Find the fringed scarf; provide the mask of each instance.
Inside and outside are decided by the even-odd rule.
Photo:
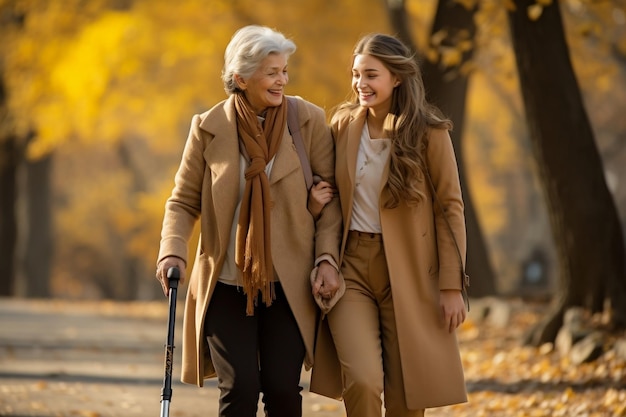
[[[266,166],[276,154],[282,138],[287,118],[287,104],[285,98],[280,106],[268,108],[263,128],[244,94],[235,94],[235,105],[239,138],[250,160],[250,165],[245,171],[245,185],[236,234],[235,262],[243,275],[243,288],[247,298],[246,315],[254,315],[254,303],[260,290],[263,302],[268,306],[272,303],[273,297],[271,284],[274,272],[271,253],[270,225],[271,209],[271,198],[269,181],[265,172]]]

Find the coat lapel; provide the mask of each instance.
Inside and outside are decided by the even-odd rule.
[[[337,150],[337,157],[343,157],[345,162],[345,171],[343,171],[343,178],[347,178],[348,181],[342,180],[341,188],[344,189],[345,200],[342,196],[341,207],[344,221],[343,228],[343,234],[340,253],[340,264],[342,260],[348,233],[350,226],[350,221],[352,214],[352,209],[354,198],[355,181],[357,158],[361,136],[367,113],[365,108],[359,107],[351,113],[344,139],[345,141],[345,147],[341,147],[343,152]],[[336,170],[337,174],[337,181],[340,177],[340,170]]]
[[[390,164],[391,152],[388,156],[387,162],[384,167],[381,177],[381,181],[379,193],[380,198],[381,216],[383,203],[387,201],[387,195],[385,192],[388,180]],[[392,138],[392,134],[396,117],[396,116],[392,114],[388,114],[385,119],[383,126],[383,129],[385,133],[384,137],[388,138]]]
[[[222,112],[213,112],[200,124],[200,128],[208,132],[213,137],[205,148],[204,158],[213,178],[212,181],[211,198],[215,213],[221,250],[225,251],[227,247],[232,223],[232,216],[239,200],[240,178],[240,157],[235,110],[232,96],[224,102]]]
[[[281,142],[276,154],[272,167],[269,180],[270,184],[274,184],[300,167],[300,161],[292,138],[287,128],[285,128]],[[303,180],[304,182],[304,176],[302,176]]]
[[[351,120],[348,127],[347,140],[347,152],[346,152],[348,172],[352,189],[354,189],[357,158],[361,137],[367,114],[367,108],[359,107],[351,116]]]

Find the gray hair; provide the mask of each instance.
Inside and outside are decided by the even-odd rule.
[[[222,78],[226,92],[229,96],[240,90],[235,80],[235,74],[245,79],[249,78],[258,68],[261,62],[269,55],[273,53],[291,55],[296,49],[295,43],[282,34],[267,27],[255,25],[250,25],[239,29],[233,36],[225,51],[224,58],[224,64],[222,72]]]

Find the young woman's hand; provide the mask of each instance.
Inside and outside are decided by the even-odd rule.
[[[467,313],[462,295],[460,290],[440,290],[440,305],[444,323],[450,333],[451,333],[465,321]]]
[[[308,202],[308,208],[311,213],[316,220],[319,216],[323,208],[327,203],[331,201],[335,193],[335,191],[331,184],[325,181],[320,181],[311,188],[309,197]]]

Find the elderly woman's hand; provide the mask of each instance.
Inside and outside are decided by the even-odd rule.
[[[180,274],[180,278],[179,283],[183,285],[186,275],[186,265],[184,261],[180,258],[175,256],[169,256],[164,258],[159,262],[157,266],[156,277],[160,282],[164,293],[166,297],[169,295],[169,281],[167,275],[167,271],[172,267],[178,267]]]
[[[332,298],[339,288],[340,284],[339,281],[338,272],[328,261],[322,261],[319,265],[317,275],[313,284],[312,290],[314,296],[319,293],[323,298],[328,299]]]

